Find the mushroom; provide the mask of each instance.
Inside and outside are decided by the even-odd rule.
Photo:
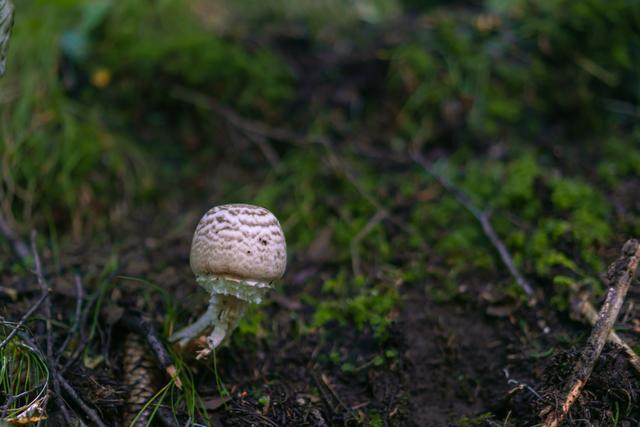
[[[207,339],[207,347],[198,354],[198,358],[205,357],[228,338],[236,327],[248,303],[259,304],[272,285],[273,281],[282,277],[286,266],[286,243],[282,229],[276,217],[267,209],[257,206],[245,204],[228,204],[214,207],[207,212],[198,223],[193,238],[190,255],[190,264],[198,284],[211,294],[207,310],[192,324],[172,335],[169,339],[182,347],[212,325],[213,329]]]

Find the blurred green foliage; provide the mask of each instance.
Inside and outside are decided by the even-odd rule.
[[[474,140],[482,136],[540,140],[554,127],[560,127],[562,138],[604,136],[611,130],[610,125],[620,123],[636,126],[634,107],[638,105],[640,94],[637,84],[637,70],[640,63],[640,8],[637,3],[619,0],[606,4],[596,0],[582,2],[521,0],[512,2],[489,1],[483,14],[454,14],[444,8],[434,11],[428,22],[411,43],[405,43],[392,51],[390,88],[394,94],[404,93],[405,99],[398,118],[401,132],[411,138],[421,129],[426,139],[433,140],[442,134],[443,122],[457,128],[456,132]]]
[[[103,65],[113,73],[114,85],[110,91],[124,101],[132,101],[131,91],[146,95],[137,102],[144,102],[146,110],[155,103],[168,104],[175,101],[169,97],[172,87],[181,85],[200,90],[244,114],[272,117],[292,96],[292,75],[286,65],[272,52],[264,49],[248,50],[237,43],[226,40],[207,28],[197,17],[185,1],[159,1],[151,8],[141,7],[138,1],[128,0],[114,3],[106,17],[105,22],[95,31],[90,63]]]
[[[102,122],[96,105],[83,106],[65,93],[65,82],[60,79],[60,52],[58,38],[71,18],[71,7],[63,4],[46,4],[25,1],[20,3],[10,49],[8,73],[0,82],[3,101],[0,105],[2,121],[0,151],[3,172],[0,181],[0,196],[3,212],[22,226],[46,223],[63,223],[78,233],[97,211],[104,220],[118,214],[124,204],[150,184],[136,148],[123,136],[109,129]]]
[[[313,310],[302,330],[328,330],[330,325],[374,331],[383,340],[403,283],[426,283],[436,302],[457,298],[460,284],[468,275],[499,277],[512,297],[522,297],[474,218],[416,167],[384,170],[353,151],[343,132],[384,128],[386,144],[381,149],[400,153],[413,141],[421,142],[425,152],[443,153],[448,159],[436,165],[483,208],[493,210],[493,224],[525,274],[543,286],[554,286],[557,307],[565,308],[567,287],[577,283],[600,291],[594,275],[603,269],[603,250],[622,235],[640,232],[640,219],[634,213],[623,215],[612,206],[612,194],[640,172],[640,146],[638,66],[640,62],[640,5],[626,0],[596,1],[489,0],[472,8],[437,1],[279,2],[236,2],[208,12],[197,2],[158,0],[153,2],[96,0],[43,2],[24,0],[20,5],[10,52],[8,75],[0,82],[2,123],[0,192],[2,210],[17,223],[40,226],[47,223],[80,232],[86,225],[115,221],[136,205],[154,202],[193,183],[198,196],[211,197],[212,170],[234,140],[213,123],[213,113],[175,99],[174,91],[183,87],[212,98],[242,116],[272,125],[293,128],[304,122],[313,135],[339,135],[336,146],[343,168],[324,146],[295,147],[271,140],[278,164],[245,160],[258,150],[244,146],[242,159],[231,158],[232,179],[214,185],[226,196],[267,206],[281,217],[294,262],[320,264],[318,275],[307,279],[298,292]],[[333,105],[299,98],[296,90],[306,76],[296,75],[292,63],[341,51],[357,53],[360,46],[389,27],[390,41],[375,42],[375,59],[388,67],[388,76],[376,85],[384,93],[364,98],[363,114],[346,124],[335,118],[346,116]],[[241,324],[237,338],[267,335],[267,319],[256,310]],[[284,39],[299,37],[304,49],[290,53],[273,31],[277,25],[286,29]],[[372,223],[379,210],[374,198],[394,215]],[[333,83],[341,81],[343,68],[325,70]],[[239,174],[252,177],[241,184],[234,180]],[[298,25],[309,31],[288,31]]]

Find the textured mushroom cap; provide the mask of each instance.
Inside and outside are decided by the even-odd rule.
[[[268,283],[283,276],[286,266],[286,243],[282,229],[276,217],[268,210],[258,206],[243,204],[230,204],[214,207],[205,214],[197,225],[192,242],[190,258],[191,269],[196,276],[225,277],[248,283],[256,282]]]

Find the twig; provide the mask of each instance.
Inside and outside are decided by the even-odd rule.
[[[17,233],[10,227],[8,223],[0,211],[0,231],[5,238],[10,242],[14,251],[18,257],[22,260],[29,258],[31,254],[28,247],[26,243],[20,239]]]
[[[45,279],[40,257],[37,250],[36,237],[37,235],[35,230],[32,230],[31,235],[31,252],[34,259],[35,267],[35,272],[38,284],[41,289],[42,295],[47,295],[50,293],[50,289]],[[46,330],[47,334],[46,339],[46,351],[47,359],[52,359],[52,341],[51,318],[51,303],[50,299],[46,299],[43,306],[46,325]]]
[[[70,385],[62,375],[58,373],[56,376],[60,384],[67,394],[83,411],[87,416],[93,423],[96,427],[107,427],[95,410],[88,406],[82,399],[78,394],[76,390]]]
[[[142,317],[136,314],[130,313],[126,313],[122,316],[121,320],[127,328],[141,336],[145,339],[167,374],[173,379],[176,386],[182,390],[182,384],[172,359],[161,340],[152,324]]]
[[[632,367],[640,374],[640,358],[630,345],[625,342],[613,329],[606,340],[611,343],[621,348],[627,356]],[[583,317],[593,326],[595,325],[598,315],[596,310],[590,302],[584,296],[572,304],[572,308],[574,312]]]
[[[19,330],[24,324],[40,307],[44,301],[50,294],[43,294],[35,304],[31,307],[29,309],[15,325],[11,332],[8,335],[0,344],[0,349],[4,348],[11,339],[17,334]]]
[[[609,335],[621,308],[630,285],[635,275],[640,259],[640,243],[633,239],[626,242],[623,247],[621,257],[608,268],[607,279],[609,287],[605,301],[599,313],[591,334],[573,371],[571,378],[568,382],[566,395],[561,407],[550,413],[544,422],[544,427],[557,427],[565,418],[574,402],[578,399],[582,389],[588,380],[593,370],[595,364]]]
[[[42,291],[41,297],[38,300],[23,316],[8,335],[0,344],[0,349],[4,348],[7,344],[16,334],[24,324],[41,306],[50,295],[48,287]],[[25,243],[18,239],[14,241],[19,243],[16,248],[16,253],[24,251],[25,249],[26,253],[23,258],[29,257],[31,254]],[[5,228],[7,225],[0,214],[0,228],[7,238],[11,240],[8,234],[13,232],[10,228]],[[38,270],[39,258],[36,263],[36,268]]]
[[[56,403],[61,411],[66,423],[71,424],[71,418],[61,394],[60,383],[57,373],[57,361],[53,356],[52,318],[51,303],[51,299],[46,298],[43,306],[46,325],[46,357],[51,374],[52,382],[55,394]],[[45,297],[49,295],[51,291],[45,278],[43,269],[37,247],[36,239],[37,235],[35,230],[31,231],[31,253],[34,259],[35,269],[38,284],[41,288],[42,296]]]
[[[484,233],[489,239],[494,247],[498,252],[503,263],[505,265],[516,282],[529,298],[530,305],[535,305],[536,302],[534,290],[526,279],[519,271],[516,266],[510,253],[503,242],[494,230],[490,220],[490,213],[487,211],[481,211],[472,201],[468,194],[459,188],[443,175],[436,171],[431,163],[421,156],[417,150],[413,149],[411,152],[412,159],[437,181],[443,187],[454,196],[457,201],[468,211],[473,215],[480,224]]]
[[[79,329],[80,341],[79,345],[75,348],[72,355],[68,358],[63,366],[60,371],[63,374],[76,362],[80,355],[84,350],[89,343],[89,340],[86,339],[84,330],[82,326],[87,324],[89,315],[91,310],[99,297],[99,293],[95,292],[89,299],[83,310],[81,317],[80,325]]]

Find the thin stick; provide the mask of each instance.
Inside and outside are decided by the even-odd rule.
[[[87,416],[93,423],[93,425],[100,427],[107,427],[95,410],[88,406],[82,399],[78,394],[76,390],[71,386],[61,374],[57,374],[58,381],[62,387],[68,395],[83,411]]]
[[[87,324],[90,312],[97,300],[99,295],[98,293],[94,293],[94,294],[88,301],[83,310],[80,323],[79,330],[79,336],[80,342],[78,346],[74,350],[73,354],[67,359],[65,363],[62,367],[60,371],[63,374],[76,362],[80,355],[84,350],[89,343],[89,340],[86,339],[84,330],[82,326]]]
[[[45,279],[41,262],[37,249],[36,238],[37,235],[35,230],[32,230],[31,235],[31,252],[34,259],[36,276],[38,284],[41,289],[42,295],[47,295],[50,293],[50,289]],[[46,339],[46,351],[47,359],[52,359],[52,340],[51,317],[51,299],[46,299],[43,306],[46,325],[46,330],[47,334]]]
[[[172,359],[161,340],[152,324],[141,316],[130,313],[126,313],[122,316],[121,320],[127,328],[131,330],[144,338],[167,374],[173,379],[176,386],[182,390],[182,384],[180,379],[177,374],[177,370]]]
[[[4,340],[0,344],[0,350],[5,347],[10,340],[17,334],[19,330],[24,324],[40,307],[44,301],[50,294],[43,294],[35,304],[31,307],[29,309],[16,324],[12,330]]]
[[[491,223],[489,212],[480,210],[472,201],[468,194],[459,188],[443,175],[439,173],[434,169],[432,164],[419,154],[418,150],[412,150],[411,155],[412,159],[437,181],[443,187],[454,196],[457,201],[468,211],[473,215],[480,224],[484,233],[489,239],[494,247],[498,252],[503,263],[505,265],[516,282],[529,298],[530,305],[534,305],[536,303],[534,290],[526,279],[519,271],[516,266],[510,253],[503,242],[496,233]]]
[[[640,374],[640,358],[630,345],[625,342],[613,329],[606,340],[611,343],[621,348],[627,356],[632,367]],[[574,312],[583,317],[593,326],[595,325],[598,316],[597,312],[591,303],[585,298],[581,298],[572,305]]]
[[[71,423],[71,418],[61,394],[60,382],[57,373],[57,361],[53,356],[53,348],[51,299],[45,298],[43,309],[46,323],[46,356],[51,374],[54,391],[56,395],[55,400],[62,413],[63,417],[67,423]],[[36,231],[32,229],[31,236],[31,251],[34,261],[37,280],[42,292],[42,296],[45,297],[49,295],[51,291],[46,281],[40,257],[37,249],[36,238]]]
[[[605,301],[600,311],[588,341],[583,350],[580,358],[574,368],[570,381],[568,382],[566,396],[561,406],[549,414],[544,423],[544,427],[557,427],[565,418],[574,402],[578,399],[582,389],[588,380],[593,370],[595,364],[609,335],[621,308],[630,285],[635,275],[640,259],[640,243],[633,239],[626,242],[623,247],[621,257],[608,268],[607,279],[609,287]]]
[[[49,288],[45,286],[41,287],[42,291],[41,296],[37,302],[27,311],[9,334],[0,344],[0,349],[4,348],[7,344],[15,335],[23,325],[42,305],[48,298],[50,294]],[[21,251],[25,248],[26,252],[23,258],[29,257],[31,253],[24,243],[18,239],[16,240],[19,244],[15,252]],[[40,261],[34,248],[35,243],[32,243],[32,250],[36,260],[36,272],[41,271]],[[7,234],[5,228],[6,224],[0,215],[0,228],[7,237]],[[39,274],[38,276],[38,282],[41,282]],[[31,238],[35,241],[35,235]],[[9,233],[13,231],[8,228]]]

